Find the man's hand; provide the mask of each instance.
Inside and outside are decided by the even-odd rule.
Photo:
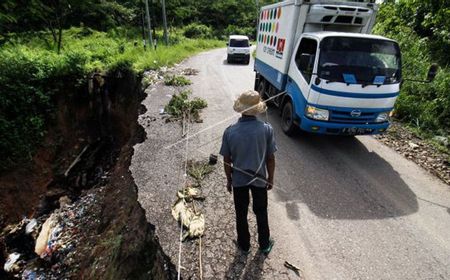
[[[231,181],[228,181],[226,187],[228,192],[231,193],[232,191],[232,186]]]
[[[273,183],[274,185],[273,179],[269,178],[267,181],[267,190],[271,190],[273,187]]]

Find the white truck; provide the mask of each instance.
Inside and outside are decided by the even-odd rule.
[[[259,20],[256,55],[254,69],[256,73],[255,88],[264,99],[268,99],[281,109],[282,130],[290,136],[298,126],[305,131],[325,134],[348,135],[377,134],[386,131],[389,125],[389,117],[400,90],[400,84],[402,80],[400,48],[395,41],[380,36],[370,35],[374,23],[378,8],[374,0],[345,1],[321,0],[289,0],[262,7]]]

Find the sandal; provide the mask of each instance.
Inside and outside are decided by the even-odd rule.
[[[260,249],[261,253],[266,254],[264,255],[268,255],[271,251],[275,242],[274,241],[273,239],[269,239],[269,244],[266,248],[262,249]]]

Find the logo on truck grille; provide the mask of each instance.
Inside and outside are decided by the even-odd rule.
[[[359,110],[352,110],[350,113],[351,117],[355,117],[354,118],[362,116],[361,115],[361,111]]]

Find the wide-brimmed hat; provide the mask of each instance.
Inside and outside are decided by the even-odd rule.
[[[253,90],[249,90],[240,94],[236,100],[235,100],[233,108],[236,112],[241,113],[245,115],[256,115],[265,112],[267,108],[266,104],[261,100],[259,93]]]

